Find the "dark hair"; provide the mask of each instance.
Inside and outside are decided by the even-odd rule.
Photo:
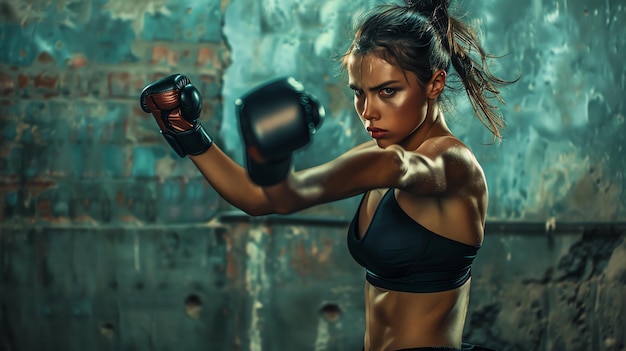
[[[494,98],[504,104],[498,88],[512,82],[495,77],[488,68],[487,59],[495,57],[486,53],[480,44],[475,30],[458,18],[450,14],[449,9],[450,0],[407,1],[407,6],[392,4],[379,5],[366,14],[356,31],[354,39],[343,58],[342,64],[344,68],[347,64],[347,57],[352,54],[359,55],[374,54],[406,71],[414,72],[421,82],[428,82],[436,71],[442,69],[448,71],[451,64],[460,78],[476,115],[486,128],[494,135],[494,139],[501,138],[500,130],[506,126],[497,109],[489,100]]]

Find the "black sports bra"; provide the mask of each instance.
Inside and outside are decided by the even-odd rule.
[[[358,228],[359,210],[363,202],[364,195],[349,228],[347,238],[349,251],[357,263],[366,268],[366,279],[375,286],[391,290],[420,293],[444,291],[454,289],[464,284],[471,277],[471,267],[480,246],[473,246],[447,238],[432,232],[410,218],[400,207],[396,201],[393,188],[390,188],[383,196],[371,220],[369,227],[360,240],[358,236]]]

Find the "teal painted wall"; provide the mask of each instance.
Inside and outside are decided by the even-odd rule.
[[[353,111],[350,92],[335,60],[349,44],[351,22],[363,11],[380,1],[255,0],[211,1],[25,1],[5,0],[0,5],[0,233],[1,301],[0,350],[196,350],[354,350],[361,348],[363,327],[362,270],[352,261],[345,246],[345,230],[359,200],[354,198],[310,209],[293,216],[249,219],[233,209],[210,188],[189,160],[180,160],[159,135],[154,120],[139,109],[138,94],[147,83],[175,71],[189,76],[204,96],[202,122],[221,147],[240,163],[243,155],[232,102],[254,85],[278,75],[294,75],[320,98],[329,115],[312,144],[296,154],[298,169],[327,161],[368,138]],[[486,172],[490,193],[487,239],[475,267],[472,300],[464,338],[503,350],[624,350],[626,341],[622,332],[626,271],[624,234],[626,211],[624,140],[626,73],[623,58],[626,51],[626,2],[476,0],[462,3],[468,19],[481,25],[485,45],[493,54],[504,55],[495,70],[507,78],[522,77],[503,92],[507,105],[500,107],[508,123],[503,142],[486,146],[490,139],[462,95],[449,94],[452,107],[446,114],[451,128],[473,149]]]

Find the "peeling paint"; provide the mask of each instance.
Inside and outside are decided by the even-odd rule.
[[[324,351],[328,349],[328,344],[330,335],[329,330],[329,322],[324,318],[321,315],[318,320],[318,326],[314,344],[314,351]]]
[[[619,283],[626,284],[626,240],[618,247],[614,250],[607,264],[605,272],[607,279],[618,282]]]
[[[134,261],[134,268],[136,272],[141,272],[141,268],[140,247],[140,240],[139,236],[135,233],[133,245]]]
[[[167,6],[170,1],[164,0],[149,0],[137,1],[115,0],[108,0],[103,9],[110,12],[112,19],[120,19],[130,21],[135,32],[136,33],[142,33],[144,26],[144,17],[146,14],[153,15],[159,15],[170,16],[171,14]]]
[[[263,320],[261,315],[263,306],[264,292],[269,286],[269,281],[266,270],[266,254],[263,246],[265,233],[258,227],[252,227],[248,233],[249,237],[246,247],[246,252],[247,256],[245,281],[247,290],[250,297],[251,313],[249,335],[249,351],[262,351],[262,337],[261,332]]]

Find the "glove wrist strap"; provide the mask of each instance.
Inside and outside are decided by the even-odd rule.
[[[192,129],[182,132],[177,132],[161,131],[161,133],[166,140],[174,150],[181,158],[190,155],[198,155],[208,150],[212,146],[213,141],[200,123],[197,123]]]

